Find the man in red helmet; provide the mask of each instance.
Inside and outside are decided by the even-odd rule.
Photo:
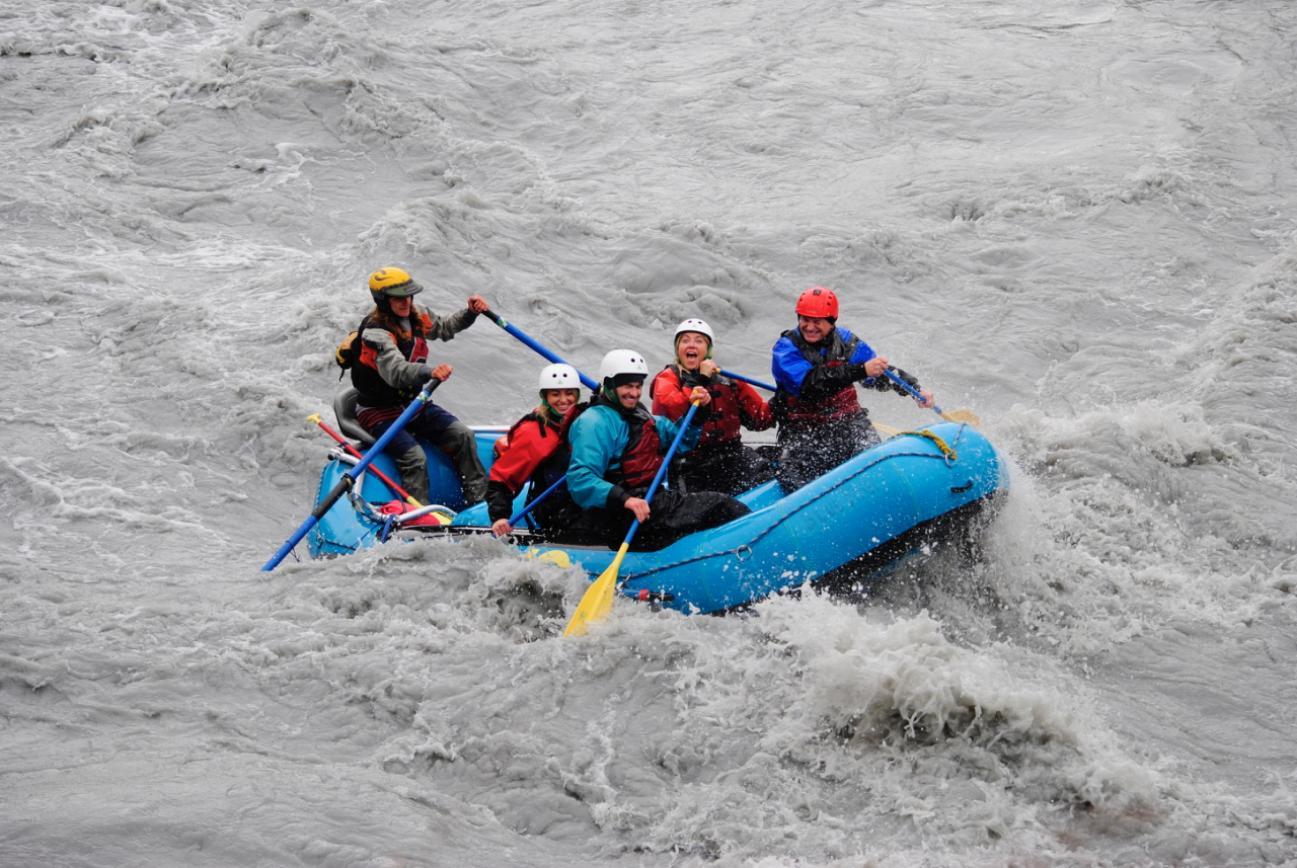
[[[885,377],[889,362],[851,332],[836,325],[840,306],[834,291],[817,285],[804,291],[797,300],[798,327],[784,332],[772,350],[772,370],[778,389],[770,404],[779,423],[777,439],[781,450],[777,477],[784,492],[793,491],[880,441],[856,392],[855,383],[882,391],[890,389],[904,395],[906,391]],[[924,407],[934,407],[933,395],[920,387],[916,379],[897,368],[891,370],[922,393]]]

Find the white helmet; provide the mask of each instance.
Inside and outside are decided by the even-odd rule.
[[[541,370],[538,382],[539,391],[554,389],[579,389],[581,385],[579,375],[575,368],[570,365],[562,363],[555,363],[547,366]]]
[[[637,375],[644,378],[648,376],[648,368],[643,356],[634,351],[626,349],[616,349],[607,353],[602,359],[600,367],[600,378],[606,384],[610,379],[620,375]]]
[[[710,345],[714,345],[714,334],[710,326],[704,320],[697,318],[690,318],[682,321],[676,328],[673,340],[677,340],[683,334],[689,332],[699,333],[706,337]]]

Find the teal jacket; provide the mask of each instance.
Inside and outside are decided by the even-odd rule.
[[[610,469],[617,467],[630,439],[630,424],[613,406],[597,404],[582,412],[572,423],[568,435],[572,451],[568,468],[567,487],[572,498],[582,509],[619,508],[634,494],[607,480]],[[664,454],[679,432],[679,424],[662,416],[653,416]],[[677,455],[696,447],[701,434],[701,425],[692,424],[681,440]]]

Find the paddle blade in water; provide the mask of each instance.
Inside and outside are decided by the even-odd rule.
[[[590,624],[604,619],[612,609],[620,566],[628,550],[628,543],[623,542],[614,559],[606,569],[586,591],[572,615],[564,631],[564,636],[576,636],[585,635]]]

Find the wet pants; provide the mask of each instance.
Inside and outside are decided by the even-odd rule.
[[[673,486],[678,482],[681,490],[688,492],[720,492],[728,494],[739,494],[774,478],[774,468],[770,460],[760,455],[753,449],[736,440],[727,443],[699,447],[678,458],[672,474]]]
[[[814,423],[797,422],[780,425],[777,438],[780,452],[776,476],[784,493],[796,490],[880,441],[879,437],[865,412],[842,418]]]
[[[415,437],[420,437],[433,443],[448,455],[460,480],[466,505],[472,505],[484,499],[487,485],[487,476],[477,452],[475,435],[469,427],[443,408],[433,403],[426,403],[387,446],[385,452],[396,461],[403,487],[420,503],[429,503],[429,489],[426,455]],[[378,422],[366,429],[376,439],[382,436],[395,419]]]
[[[650,503],[651,517],[638,530],[630,548],[637,550],[649,550],[661,548],[690,533],[723,524],[751,512],[747,506],[729,495],[709,491],[688,493],[663,488],[658,491]],[[583,510],[577,519],[565,530],[555,535],[555,539],[571,543],[604,544],[612,548],[619,548],[634,518],[633,512],[624,508]]]

